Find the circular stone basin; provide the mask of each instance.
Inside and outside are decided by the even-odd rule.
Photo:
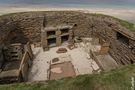
[[[55,58],[51,61],[54,63],[59,61],[59,58]]]
[[[67,51],[67,49],[65,48],[60,48],[55,52],[60,53],[66,53]]]
[[[59,67],[57,68],[53,68],[52,67],[51,72],[56,73],[62,73],[62,69]]]

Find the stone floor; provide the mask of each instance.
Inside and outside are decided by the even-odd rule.
[[[118,65],[114,59],[108,54],[106,55],[98,55],[97,58],[98,61],[102,67],[104,71],[109,71],[113,69],[115,69],[119,66]]]
[[[97,63],[92,59],[91,58],[89,54],[90,54],[90,50],[94,51],[92,52],[99,52],[101,48],[101,46],[99,44],[99,40],[97,39],[87,38],[83,38],[81,43],[75,43],[76,48],[75,48],[71,50],[67,48],[69,47],[65,44],[59,47],[54,47],[49,49],[51,50],[44,52],[42,48],[40,47],[36,48],[32,47],[33,52],[35,57],[33,61],[33,64],[31,68],[29,73],[28,80],[30,82],[37,81],[48,80],[50,76],[51,71],[50,69],[51,65],[56,64],[64,63],[67,62],[71,62],[71,63],[73,66],[74,67],[70,69],[74,69],[75,75],[90,74],[97,72],[95,73],[97,73],[101,71],[101,68],[98,67],[100,66],[102,66],[103,69],[104,67],[104,70],[108,71],[117,67],[117,63],[115,61],[109,54],[105,55],[98,55],[97,57],[99,61]],[[59,54],[55,52],[60,48],[66,48],[68,52],[64,53]],[[65,68],[69,68],[67,67],[63,66],[61,67],[59,69],[59,64],[56,69],[55,70],[56,70],[62,74],[63,71],[62,71],[61,73],[62,68],[63,67],[63,69],[64,70],[67,70]],[[55,58],[57,58],[60,60],[56,62],[55,63],[51,61]],[[68,74],[63,76],[69,76],[67,75],[71,72],[67,72],[65,73]],[[62,76],[64,75],[60,75],[58,76]],[[54,72],[54,68],[53,70]],[[92,41],[93,40],[95,41]],[[98,65],[99,63],[99,66]]]
[[[60,79],[66,77],[72,77],[76,75],[74,69],[73,64],[69,61],[61,63],[51,65],[50,76],[49,75],[49,80],[55,80]]]
[[[68,46],[66,45],[58,47],[51,48],[49,51],[43,52],[42,48],[40,47],[36,48],[32,48],[33,50],[33,52],[35,56],[35,59],[34,57],[32,68],[31,68],[29,73],[28,80],[30,82],[37,81],[48,80],[48,75],[50,71],[48,71],[50,66],[51,60],[58,57],[59,58],[64,57],[69,55],[72,59],[69,59],[69,62],[70,60],[72,64],[73,64],[76,75],[87,74],[92,74],[93,72],[93,70],[99,70],[99,66],[97,65],[95,61],[90,58],[88,52],[88,48],[87,50],[85,44],[81,43],[76,44],[77,48],[70,50],[66,47]],[[64,53],[60,54],[56,53],[56,52],[60,47],[65,48],[67,48],[68,52],[67,50],[67,53]]]

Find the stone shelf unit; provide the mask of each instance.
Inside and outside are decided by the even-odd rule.
[[[41,33],[41,46],[43,47],[44,51],[49,50],[50,47],[59,46],[65,43],[69,43],[72,42],[73,38],[73,29],[72,31],[73,26],[69,25],[59,25],[61,26],[52,27],[48,27],[42,28]]]

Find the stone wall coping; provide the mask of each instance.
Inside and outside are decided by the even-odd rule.
[[[58,25],[60,26],[51,27],[53,26],[47,27],[46,27],[43,29],[47,31],[56,30],[66,29],[69,28],[70,29],[74,26],[68,25]]]
[[[120,30],[122,29],[116,29],[114,30],[122,34],[130,39],[135,40],[135,33],[127,29],[122,30],[124,29]]]

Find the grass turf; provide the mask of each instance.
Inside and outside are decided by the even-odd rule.
[[[115,70],[108,72],[104,72],[100,74],[87,75],[83,75],[71,78],[66,78],[59,80],[55,81],[57,80],[42,82],[25,83],[18,84],[2,85],[0,86],[0,90],[131,90],[131,77],[135,77],[135,65],[128,65],[130,66],[126,66],[117,70]]]

